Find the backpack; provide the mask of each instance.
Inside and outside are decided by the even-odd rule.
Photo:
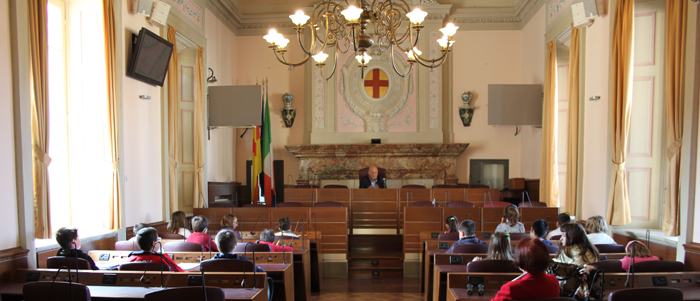
[[[604,292],[604,271],[592,265],[579,266],[574,264],[561,263],[552,261],[546,272],[553,275],[559,280],[560,290],[560,296],[574,298],[578,300],[588,301],[603,300]]]

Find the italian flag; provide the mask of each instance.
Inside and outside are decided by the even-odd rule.
[[[264,203],[270,205],[274,202],[275,194],[273,159],[273,155],[271,145],[271,132],[269,106],[269,99],[266,86],[265,89],[265,98],[263,101],[262,126],[255,127],[255,132],[253,146],[252,174],[251,196],[254,204]]]

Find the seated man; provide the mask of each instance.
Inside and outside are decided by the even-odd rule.
[[[191,223],[193,232],[189,235],[186,241],[192,243],[200,244],[204,247],[204,251],[210,251],[210,246],[213,251],[218,251],[216,244],[212,243],[212,239],[208,233],[208,229],[209,221],[206,217],[202,216],[197,216],[193,218]]]
[[[281,252],[283,251],[288,252],[292,252],[293,248],[289,246],[279,246],[274,244],[275,236],[275,235],[272,230],[264,230],[264,231],[260,233],[260,240],[256,242],[258,243],[265,244],[269,245],[272,252]]]
[[[218,232],[215,242],[220,253],[216,254],[211,260],[224,259],[229,259],[250,260],[243,256],[238,254],[232,253],[234,249],[237,244],[237,237],[233,230],[225,229]],[[263,269],[256,265],[256,272],[265,272]]]
[[[299,236],[295,234],[290,230],[291,228],[291,220],[287,217],[283,217],[278,220],[278,226],[281,231],[276,233],[275,232],[275,236],[282,236],[293,237],[298,238]]]
[[[384,178],[378,176],[379,172],[377,166],[374,165],[369,168],[368,175],[364,177],[360,178],[360,188],[386,188],[386,184]]]
[[[476,227],[474,221],[468,220],[463,220],[460,224],[458,228],[459,236],[460,240],[459,240],[452,245],[450,249],[445,252],[447,253],[453,253],[454,247],[458,245],[467,244],[484,244],[484,242],[479,239],[475,236],[475,229]]]
[[[161,264],[168,266],[171,271],[182,272],[184,271],[166,254],[158,253],[152,251],[158,238],[157,231],[154,227],[147,227],[142,229],[137,233],[136,242],[138,247],[143,251],[131,252],[128,257],[128,262],[149,262],[152,264]]]
[[[545,245],[553,245],[553,243],[543,238],[546,234],[548,229],[548,222],[543,219],[539,219],[535,221],[534,221],[531,227],[530,236],[530,238],[534,239],[538,239],[542,241]]]
[[[567,213],[561,213],[557,216],[557,220],[556,224],[557,228],[548,233],[546,237],[547,240],[551,240],[551,237],[556,236],[560,236],[562,235],[561,226],[566,223],[570,222],[571,218],[569,214]]]
[[[61,227],[56,233],[56,239],[58,243],[61,247],[55,256],[70,257],[75,257],[84,259],[88,261],[92,270],[98,270],[98,268],[93,260],[89,255],[85,253],[80,250],[81,246],[81,242],[78,235],[77,229],[73,227]]]

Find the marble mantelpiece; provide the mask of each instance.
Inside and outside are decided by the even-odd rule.
[[[437,183],[456,184],[458,180],[456,176],[456,160],[459,155],[466,150],[469,144],[318,144],[314,145],[298,145],[284,146],[287,150],[299,159],[299,177],[297,181],[297,185],[305,185],[312,181],[323,179],[357,179],[359,170],[372,165],[376,165],[387,170],[387,179],[436,179]]]

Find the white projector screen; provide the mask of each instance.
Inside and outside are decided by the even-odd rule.
[[[238,86],[212,86],[208,87],[208,97],[209,127],[248,127],[254,125],[261,125],[262,117],[262,89],[260,85],[240,85]]]
[[[488,93],[488,125],[528,126],[542,126],[543,95],[543,86],[539,84],[514,84],[510,85],[502,84],[489,84]]]

